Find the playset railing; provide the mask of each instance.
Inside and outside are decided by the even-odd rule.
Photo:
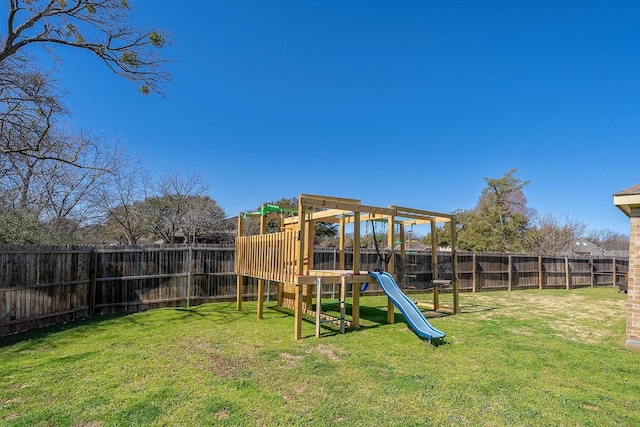
[[[236,252],[235,271],[239,275],[285,283],[294,283],[296,270],[297,239],[298,231],[285,231],[276,233],[240,237],[236,238]]]

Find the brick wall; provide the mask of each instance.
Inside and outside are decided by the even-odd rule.
[[[640,207],[631,209],[630,228],[630,244],[629,261],[628,284],[628,301],[626,346],[640,349]]]

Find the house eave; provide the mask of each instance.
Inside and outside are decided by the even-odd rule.
[[[614,195],[614,205],[620,209],[627,217],[631,217],[631,209],[635,207],[640,207],[640,194],[633,194],[629,195]]]

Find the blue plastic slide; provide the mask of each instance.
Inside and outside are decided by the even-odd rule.
[[[398,285],[395,281],[392,275],[386,272],[368,272],[372,277],[376,279],[382,289],[400,311],[416,334],[429,340],[440,338],[441,339],[445,337],[445,333],[434,328],[427,320],[418,308],[400,289]]]

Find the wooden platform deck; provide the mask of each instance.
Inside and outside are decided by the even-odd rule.
[[[360,284],[370,282],[374,280],[368,271],[361,271],[357,274],[350,270],[309,270],[308,274],[303,276],[296,276],[296,285],[311,285],[316,284],[316,279],[321,278],[323,284],[340,284],[343,282],[350,284]]]

